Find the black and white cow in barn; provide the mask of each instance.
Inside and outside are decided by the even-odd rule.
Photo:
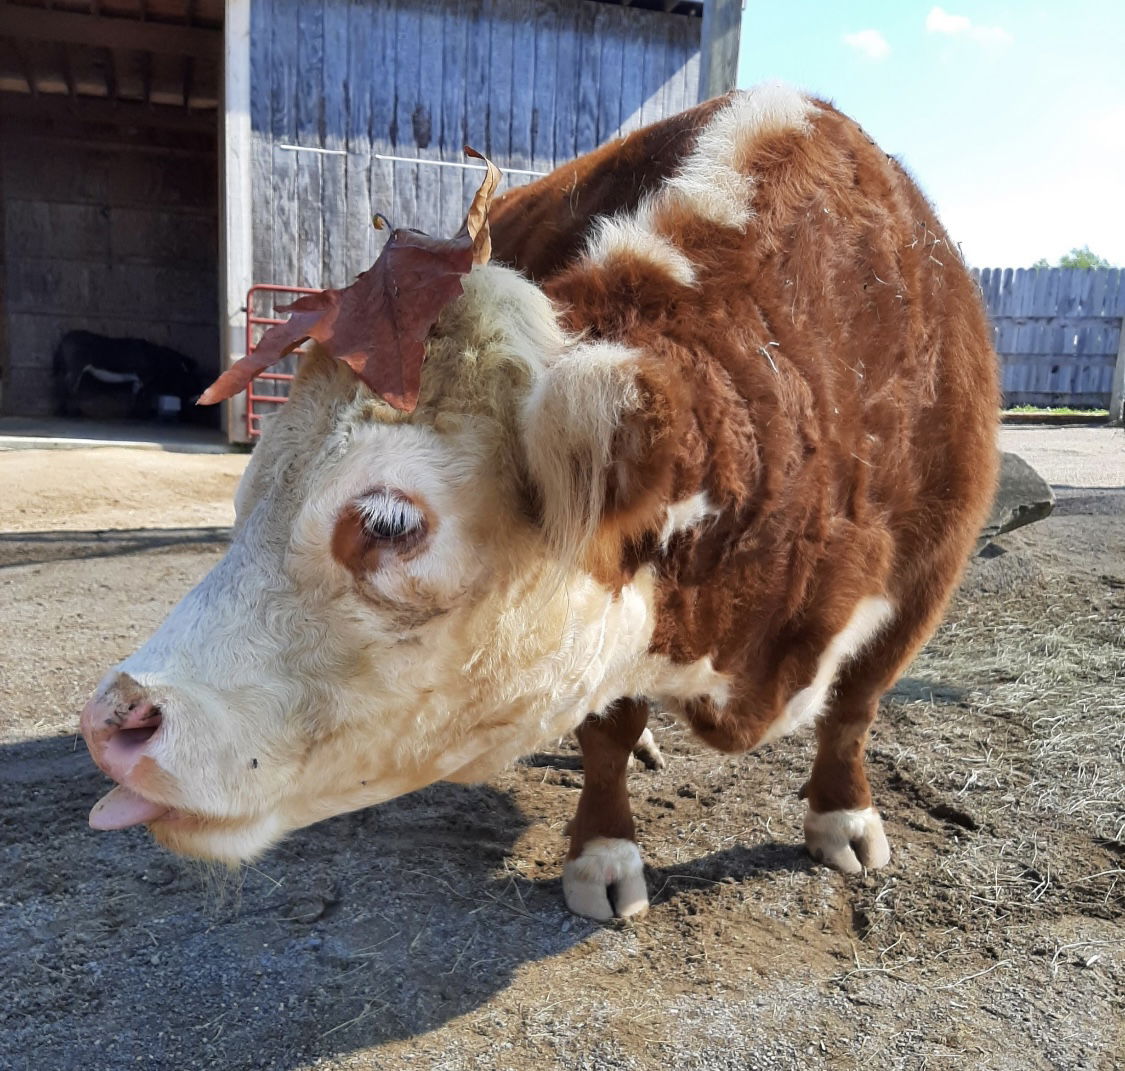
[[[206,385],[196,360],[176,350],[137,338],[114,338],[82,330],[72,330],[63,335],[54,351],[52,366],[55,415],[66,417],[84,416],[105,419],[147,419],[157,415],[160,397],[175,399],[174,412],[186,415]]]

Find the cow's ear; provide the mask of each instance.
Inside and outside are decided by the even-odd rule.
[[[537,375],[523,409],[523,431],[530,476],[536,488],[544,531],[561,561],[586,566],[598,573],[614,573],[625,545],[659,529],[673,484],[678,440],[690,407],[681,404],[679,384],[660,362],[619,344],[600,342],[571,346]]]

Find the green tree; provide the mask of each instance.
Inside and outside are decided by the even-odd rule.
[[[1115,266],[1111,262],[1093,252],[1088,245],[1078,248],[1074,248],[1068,253],[1059,258],[1056,267],[1063,268],[1111,268]],[[1036,268],[1047,268],[1052,267],[1045,258],[1041,258],[1030,266]]]

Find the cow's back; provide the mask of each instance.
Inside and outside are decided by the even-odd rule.
[[[581,253],[593,219],[633,210],[645,194],[654,190],[673,173],[694,146],[700,130],[727,98],[716,98],[614,140],[573,161],[563,164],[545,177],[506,192],[494,202],[489,217],[494,259],[521,271],[536,282],[543,282],[567,266]]]

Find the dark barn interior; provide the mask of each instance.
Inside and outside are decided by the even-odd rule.
[[[221,82],[223,1],[213,0],[0,0],[0,411],[4,416],[39,417],[58,411],[52,383],[52,358],[63,335],[78,330],[116,338],[140,339],[190,356],[203,376],[216,372],[219,364],[218,141]],[[84,395],[85,416],[130,417],[130,377],[112,383],[113,376],[98,386],[105,393],[97,407]]]

